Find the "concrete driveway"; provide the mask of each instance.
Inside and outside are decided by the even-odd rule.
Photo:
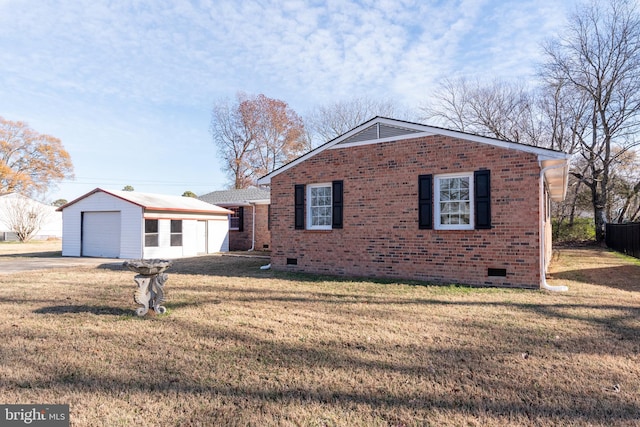
[[[36,257],[22,256],[6,256],[0,256],[0,274],[10,274],[31,271],[82,266],[91,266],[95,267],[106,264],[115,266],[123,264],[124,260],[107,258],[89,258],[67,257],[53,256],[49,257],[41,255]]]
[[[84,266],[92,266],[96,267],[105,264],[122,265],[124,260],[108,258],[62,257],[61,254],[62,244],[60,240],[53,240],[51,241],[34,241],[26,243],[8,242],[0,242],[0,274],[11,274],[29,271]]]

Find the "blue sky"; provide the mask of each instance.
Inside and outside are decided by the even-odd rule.
[[[106,1],[0,0],[0,117],[28,122],[36,131],[60,137],[74,164],[76,180],[64,181],[46,195],[48,202],[61,198],[71,200],[97,187],[118,190],[129,184],[139,191],[179,195],[188,190],[201,194],[225,188],[228,183],[209,132],[211,109],[215,101],[225,98],[233,99],[238,91],[285,100],[302,117],[311,107],[358,96],[391,99],[412,110],[425,103],[442,78],[456,76],[531,80],[540,57],[540,42],[559,33],[573,5],[556,0],[459,0],[331,0],[327,1],[161,0]]]

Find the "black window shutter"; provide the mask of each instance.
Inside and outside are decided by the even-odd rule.
[[[301,184],[299,185],[295,185],[294,201],[295,207],[295,229],[304,229],[305,224],[304,217],[304,201],[305,185]]]
[[[419,215],[419,229],[432,229],[433,225],[433,216],[432,214],[433,210],[432,199],[433,201],[432,192],[432,184],[433,178],[431,174],[427,175],[419,175],[419,190],[418,188],[419,195],[418,205]]]
[[[332,181],[332,228],[339,229],[343,228],[343,180],[337,181]]]
[[[474,172],[475,202],[475,229],[491,229],[491,213],[490,180],[490,170],[480,170]]]
[[[240,232],[244,231],[244,207],[239,207],[238,210],[238,223],[239,223],[238,227],[238,231]]]

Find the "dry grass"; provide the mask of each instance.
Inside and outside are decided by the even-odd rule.
[[[133,273],[103,268],[75,268],[0,276],[0,403],[68,403],[73,426],[239,425],[366,426],[461,425],[638,425],[640,414],[640,263],[603,250],[564,250],[554,264],[552,284],[568,284],[570,292],[559,294],[532,291],[425,286],[407,283],[381,283],[288,275],[258,269],[265,260],[214,256],[179,261],[169,270],[167,315],[138,318],[133,315]]]
[[[0,257],[61,257],[62,247],[61,239],[51,239],[49,240],[33,240],[27,243],[15,242],[0,242]]]

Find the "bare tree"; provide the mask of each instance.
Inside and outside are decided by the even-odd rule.
[[[392,100],[378,100],[365,96],[360,96],[347,100],[313,107],[305,117],[305,126],[308,133],[308,138],[313,146],[329,141],[345,133],[366,121],[376,116],[391,117],[402,119],[408,119],[409,113]]]
[[[628,150],[623,157],[618,157],[615,168],[610,178],[610,187],[608,193],[607,214],[611,221],[619,223],[634,221],[640,211],[640,156],[634,151]]]
[[[17,194],[13,194],[3,198],[2,206],[0,209],[0,219],[8,226],[10,231],[14,232],[19,240],[23,242],[29,241],[42,227],[50,217],[52,211],[49,207],[26,197]]]
[[[579,140],[580,147],[579,152],[588,166],[585,172],[575,171],[571,172],[590,189],[596,228],[596,241],[604,242],[609,199],[610,181],[617,159],[639,143],[636,135],[640,127],[640,17],[634,3],[623,0],[613,0],[609,2],[592,2],[579,8],[570,18],[568,27],[562,36],[547,43],[545,47],[546,60],[543,66],[543,74],[546,80],[568,88],[569,97],[588,99],[588,110],[589,126]]]
[[[541,118],[536,115],[535,100],[523,84],[495,80],[489,83],[483,83],[478,80],[471,82],[464,78],[445,79],[434,93],[429,104],[421,107],[423,114],[422,120],[431,121],[446,127],[461,131],[499,139],[523,143],[536,146],[542,144],[542,127]]]
[[[257,178],[273,170],[303,153],[308,147],[305,140],[304,124],[299,116],[283,101],[272,99],[262,95],[254,96],[238,93],[234,104],[225,99],[217,101],[213,107],[210,130],[214,141],[225,162],[225,168],[231,179],[233,188],[245,188],[255,184]]]

